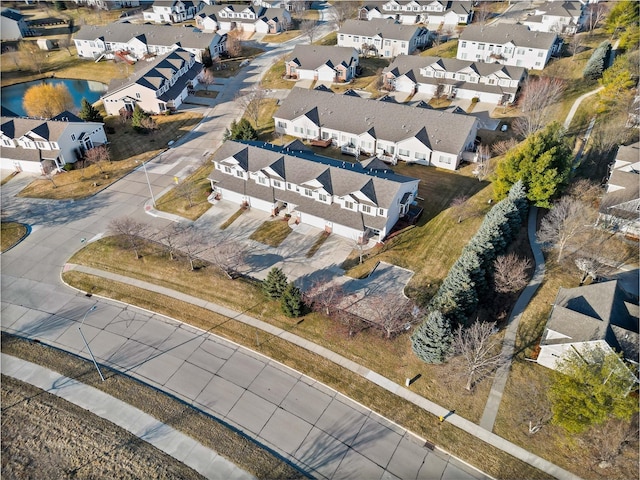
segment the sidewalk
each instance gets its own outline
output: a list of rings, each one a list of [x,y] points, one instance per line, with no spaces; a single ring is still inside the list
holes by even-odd
[[[1,373],[30,384],[66,400],[115,424],[173,457],[209,479],[222,480],[251,480],[256,478],[190,437],[179,432],[138,409],[99,390],[53,371],[30,362],[4,354],[0,354]]]
[[[402,398],[439,417],[447,415],[449,410],[370,370],[334,352],[296,335],[250,316],[181,292],[157,285],[94,268],[71,264],[65,264],[64,271],[73,270],[105,278],[154,292],[207,309],[211,311],[269,333],[308,350],[333,362],[355,373]],[[578,480],[578,476],[496,435],[476,424],[456,415],[447,417],[447,421],[493,446],[559,479]]]

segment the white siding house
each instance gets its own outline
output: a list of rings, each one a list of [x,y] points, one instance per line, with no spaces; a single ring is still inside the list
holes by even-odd
[[[244,142],[226,141],[212,159],[215,167],[209,178],[211,183],[214,196],[276,215],[280,212],[290,214],[296,222],[310,225],[347,238],[362,240],[370,238],[381,240],[387,236],[399,218],[405,215],[416,199],[419,180],[395,174],[383,163],[374,159],[358,164],[345,163],[305,151],[258,142]]]
[[[188,0],[178,0],[170,1],[163,0],[153,2],[150,8],[143,12],[143,18],[145,22],[149,21],[159,23],[177,23],[192,19],[203,7],[205,3],[198,1],[196,2]]]
[[[296,45],[289,60],[285,61],[286,75],[291,78],[317,80],[323,82],[346,82],[355,77],[359,59],[358,51],[352,47],[321,46],[311,45]]]
[[[0,156],[2,169],[40,173],[56,170],[60,171],[65,164],[73,164],[80,158],[86,150],[107,143],[107,139],[102,123],[84,121],[69,112],[64,112],[48,120],[20,117],[1,116],[0,139],[1,143]]]
[[[532,32],[525,25],[500,23],[489,26],[475,25],[470,25],[461,33],[459,38],[456,58],[474,62],[496,63],[540,70],[544,68],[551,57],[560,49],[562,41],[556,33]]]
[[[338,46],[355,48],[364,54],[386,57],[394,57],[401,54],[410,54],[418,49],[427,45],[429,38],[428,30],[424,27],[413,25],[404,25],[396,22],[392,19],[375,19],[367,22],[356,20],[347,20],[338,31]]]
[[[294,88],[274,115],[276,132],[308,140],[330,140],[345,153],[358,156],[377,156],[383,160],[394,164],[400,161],[435,166],[451,170],[457,169],[464,152],[473,150],[478,126],[477,118],[471,116],[419,108],[322,91]]]

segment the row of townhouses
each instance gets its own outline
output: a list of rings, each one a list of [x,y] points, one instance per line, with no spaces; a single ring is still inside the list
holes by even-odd
[[[253,32],[269,34],[276,34],[288,29],[292,22],[291,14],[285,8],[269,8],[261,6],[245,6],[230,4],[224,5],[213,5],[204,7],[195,17],[196,23],[199,29],[208,32],[237,30],[247,32]]]
[[[399,161],[430,165],[452,170],[456,169],[465,156],[472,158],[464,153],[473,151],[478,125],[477,119],[471,116],[428,109],[317,90],[294,88],[282,102],[274,117],[276,132],[302,139],[330,140],[345,153],[358,156],[377,156],[384,161],[395,164]]]
[[[109,86],[108,92],[102,98],[105,110],[108,115],[117,115],[122,112],[133,112],[136,104],[146,112],[157,114],[170,110],[176,110],[182,103],[189,93],[198,83],[198,76],[202,70],[202,64],[196,62],[194,54],[179,48],[166,54],[138,63],[135,73],[127,79],[114,81]]]
[[[359,20],[370,20],[384,18],[390,18],[404,24],[420,24],[441,25],[451,27],[471,23],[473,16],[473,6],[471,1],[423,0],[413,0],[401,2],[394,0],[368,2],[359,9],[358,16]]]
[[[177,28],[165,25],[134,24],[124,22],[109,24],[105,26],[82,26],[75,36],[74,41],[79,57],[97,60],[103,57],[109,59],[120,56],[126,60],[132,62],[145,58],[151,55],[161,55],[176,49],[181,48],[193,54],[198,62],[202,63],[203,59],[210,55],[213,59],[226,50],[226,35],[205,33],[185,28]]]
[[[392,19],[375,19],[367,22],[359,20],[347,20],[338,31],[337,38],[337,45],[343,47],[352,47],[357,49],[365,55],[379,56],[388,58],[403,54],[408,55],[429,44],[429,31],[423,26],[405,25],[399,23]]]
[[[382,240],[402,216],[406,215],[417,197],[419,180],[395,174],[387,165],[375,158],[359,163],[348,163],[320,156],[297,146],[281,147],[265,143],[226,141],[212,158],[215,168],[209,177],[214,197],[242,204],[274,215],[283,212],[289,214],[299,223],[310,225],[338,235],[356,240],[371,238]]]
[[[445,96],[451,98],[477,99],[483,102],[501,104],[514,102],[521,85],[527,77],[527,70],[523,67],[516,67],[492,63],[483,63],[447,58],[399,55],[383,72],[382,86],[384,90],[404,92],[411,94],[421,93],[434,96]]]
[[[74,164],[88,149],[108,143],[102,122],[86,122],[71,113],[66,111],[48,120],[32,118],[21,117],[3,108],[0,120],[0,164],[2,169],[39,173],[46,173],[52,170],[60,171],[65,164]]]

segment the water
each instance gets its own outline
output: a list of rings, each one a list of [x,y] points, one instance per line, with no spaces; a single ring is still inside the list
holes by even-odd
[[[99,82],[74,79],[64,79],[50,78],[21,83],[1,88],[1,100],[2,106],[21,116],[27,116],[22,104],[25,92],[30,87],[44,83],[56,85],[63,84],[68,88],[73,100],[76,112],[80,109],[82,98],[86,98],[91,104],[100,99],[101,95],[105,93],[107,89],[107,85]]]

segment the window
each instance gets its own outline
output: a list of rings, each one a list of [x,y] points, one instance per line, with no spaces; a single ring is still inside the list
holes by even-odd
[[[385,46],[390,46],[391,44],[390,40],[385,40],[384,43]]]
[[[277,188],[282,188],[282,182],[278,180],[272,180],[273,186]]]
[[[415,159],[420,160],[426,160],[426,153],[420,152],[415,152],[414,157]]]
[[[40,149],[45,149],[47,148],[45,143],[43,142],[36,142],[37,147]]]
[[[496,80],[492,78],[493,79],[489,79],[488,82],[489,85],[495,85],[496,81]]]
[[[398,154],[404,156],[408,156],[410,155],[410,151],[405,149],[399,148],[398,150]]]
[[[308,197],[312,197],[313,195],[313,191],[310,189],[305,188],[304,191],[304,195]]]
[[[257,179],[259,184],[265,185],[266,183],[266,178],[262,177],[263,176],[258,176]]]
[[[438,78],[442,78],[444,77],[444,73],[441,71],[436,71],[435,73],[435,77]]]
[[[319,194],[318,197],[319,200],[323,202],[327,202],[327,195],[323,194]]]
[[[240,178],[244,178],[244,174],[241,170],[237,170],[236,172],[236,176]]]
[[[406,48],[406,42],[402,42],[401,44],[401,48]]]
[[[278,121],[278,127],[281,128],[287,128],[287,122],[282,121]]]
[[[537,56],[539,57],[543,57],[544,56],[544,52],[542,51],[540,51]]]
[[[340,40],[344,40],[344,34],[340,34],[339,37]]]
[[[478,46],[478,50],[483,51],[481,50],[485,50],[485,44],[481,43],[479,43]]]
[[[370,214],[371,212],[371,207],[368,205],[362,205],[361,207],[363,212],[366,213]]]
[[[74,141],[76,140],[76,135],[72,133],[71,136],[71,140]]]
[[[385,214],[384,210],[385,209],[382,208],[378,209],[378,215],[380,216],[384,216]]]
[[[524,55],[525,53],[525,49],[523,48],[519,48],[516,50],[516,54],[519,55]]]
[[[451,158],[447,156],[440,155],[439,158],[439,162],[443,164],[451,164]]]
[[[224,169],[225,173],[230,174],[232,173],[232,169],[228,166],[224,166]]]
[[[139,99],[141,98],[141,94],[138,92],[136,92],[136,98]]]
[[[293,187],[291,183],[287,183],[287,189],[289,190],[293,190]]]
[[[353,36],[353,41],[357,43],[360,41],[359,36]]]
[[[466,48],[466,47],[467,42],[466,41],[462,41],[461,44],[461,48]]]
[[[353,210],[354,208],[354,203],[350,201],[345,201],[344,203],[344,207],[348,209]]]

